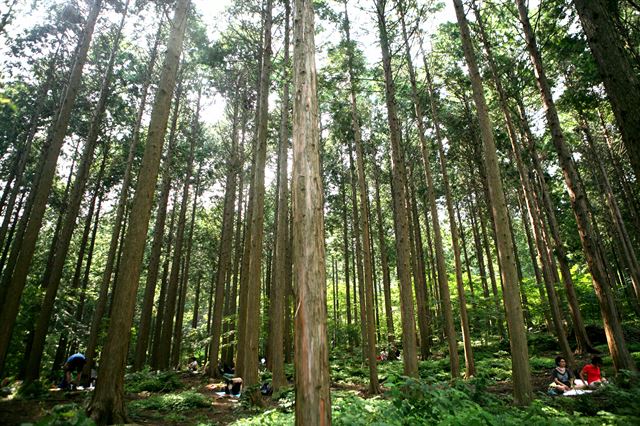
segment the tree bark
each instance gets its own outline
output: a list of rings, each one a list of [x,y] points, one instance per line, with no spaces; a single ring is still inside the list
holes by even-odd
[[[185,31],[188,11],[190,4],[190,0],[178,0],[176,7],[165,60],[151,116],[148,135],[132,206],[131,221],[124,244],[123,259],[114,298],[114,310],[110,323],[106,342],[103,352],[109,355],[101,358],[101,376],[88,408],[89,415],[98,424],[127,423],[127,417],[124,402],[124,372],[136,299],[136,295],[154,193],[169,113]]]
[[[522,0],[516,0],[520,20],[522,24],[528,51],[533,66],[535,70],[536,80],[543,104],[548,125],[551,131],[551,138],[557,152],[569,194],[583,248],[592,278],[592,282],[599,302],[609,348],[616,370],[625,369],[636,371],[636,366],[627,348],[615,304],[612,298],[606,263],[602,255],[601,244],[593,230],[593,225],[589,217],[588,202],[571,154],[564,140],[564,135],[560,123],[535,37],[529,21],[527,8]]]
[[[107,67],[103,79],[96,107],[94,111],[79,167],[76,176],[66,207],[65,217],[59,238],[56,245],[50,274],[46,283],[46,292],[36,326],[32,350],[27,365],[27,373],[25,378],[27,382],[37,380],[39,376],[42,356],[56,297],[62,276],[66,258],[76,225],[76,221],[81,205],[98,141],[100,130],[105,113],[110,90],[116,56],[118,52],[122,32],[128,12],[129,0],[124,4],[124,11],[114,39]],[[105,156],[100,167],[99,178],[103,174],[106,161]],[[108,150],[108,139],[105,143],[105,155]]]
[[[14,324],[16,320],[21,297],[26,283],[27,276],[44,216],[48,196],[52,186],[58,158],[68,127],[72,111],[80,86],[83,70],[96,22],[102,6],[102,0],[95,0],[92,4],[84,29],[79,41],[74,62],[66,89],[55,121],[50,129],[45,145],[46,155],[42,164],[37,184],[33,190],[33,200],[31,209],[22,238],[14,240],[12,256],[16,258],[15,267],[5,271],[2,285],[5,289],[5,298],[3,307],[0,313],[0,376],[2,374]]]
[[[622,139],[631,163],[637,181],[640,181],[640,113],[640,79],[627,50],[629,48],[617,30],[614,14],[614,7],[602,0],[573,0],[590,48],[595,60],[618,125]]]
[[[403,346],[404,374],[413,377],[417,377],[418,373],[416,349],[415,325],[413,303],[413,293],[411,287],[411,275],[409,262],[410,244],[409,234],[408,213],[406,209],[405,174],[404,165],[401,159],[401,137],[397,114],[396,97],[391,64],[391,56],[385,12],[386,0],[376,0],[376,8],[385,80],[385,95],[388,114],[392,156],[392,173],[394,209],[396,213],[396,246],[398,254],[397,268],[400,285],[402,329],[403,333]]]
[[[294,0],[294,36],[293,75],[295,92],[293,108],[293,160],[292,183],[294,279],[296,287],[295,320],[295,372],[296,406],[295,410],[296,426],[331,425],[331,403],[329,387],[330,381],[328,359],[327,330],[323,192],[319,153],[320,149],[319,118],[316,77],[313,3],[308,0]]]
[[[246,311],[239,319],[245,323],[245,332],[244,341],[239,341],[239,345],[243,345],[244,349],[242,369],[242,377],[246,388],[259,384],[258,369],[258,361],[260,325],[261,274],[264,228],[265,164],[266,160],[268,113],[268,101],[271,71],[271,61],[272,49],[271,45],[272,15],[272,0],[267,0],[263,13],[264,19],[264,36],[260,85],[259,106],[258,111],[255,168],[252,189],[254,193],[253,202],[253,211],[250,224],[249,256],[247,274],[247,288]],[[259,403],[259,393],[257,387],[251,396],[252,402]]]
[[[222,330],[223,310],[225,299],[224,289],[231,266],[231,256],[233,248],[233,231],[236,188],[240,165],[238,154],[238,127],[240,104],[246,100],[242,98],[237,91],[233,111],[232,133],[231,137],[232,143],[227,169],[225,192],[219,250],[218,251],[218,267],[215,277],[215,293],[211,327],[211,341],[209,351],[209,376],[218,377],[218,359],[220,344],[220,339]]]
[[[289,135],[288,129],[289,123],[289,75],[290,59],[289,55],[290,33],[290,18],[291,12],[289,0],[285,0],[285,13],[283,79],[284,84],[282,94],[279,150],[277,222],[277,230],[274,253],[274,278],[272,284],[272,296],[270,300],[270,306],[271,312],[270,317],[271,323],[270,328],[272,377],[272,387],[275,392],[287,383],[284,371],[284,342],[286,283],[286,247],[289,239],[288,208],[288,197],[289,193],[288,180],[288,157]]]
[[[461,0],[454,0],[454,5],[460,30],[463,48],[470,75],[483,144],[486,171],[489,183],[492,211],[496,227],[497,247],[502,268],[504,287],[503,293],[507,315],[512,359],[512,377],[514,385],[514,400],[517,405],[527,405],[531,402],[532,394],[528,357],[528,350],[521,304],[520,299],[516,266],[513,257],[514,249],[508,223],[508,214],[501,180],[492,128],[475,54],[470,36],[469,28]]]
[[[189,136],[190,142],[187,164],[186,175],[185,175],[177,227],[175,241],[173,256],[167,290],[165,305],[165,309],[163,313],[163,323],[160,341],[160,346],[165,349],[159,352],[158,365],[160,369],[166,369],[170,367],[173,360],[170,355],[170,351],[174,329],[174,322],[176,311],[181,308],[177,305],[180,287],[180,272],[182,261],[185,236],[186,216],[190,188],[193,171],[193,167],[195,147],[197,138],[193,134]],[[196,122],[199,114],[199,106],[194,118]]]
[[[385,236],[380,197],[379,168],[375,164],[373,165],[374,171],[375,195],[378,241],[380,252],[380,258],[383,277],[383,286],[385,313],[387,332],[387,343],[391,346],[395,345],[395,334],[391,299],[390,278],[390,274],[387,249],[387,245]]]
[[[476,375],[475,365],[471,343],[471,337],[465,290],[464,287],[459,239],[459,235],[453,203],[453,198],[449,182],[447,159],[445,155],[440,124],[439,112],[436,104],[436,100],[433,83],[427,61],[427,57],[423,53],[424,63],[424,67],[427,80],[427,91],[430,103],[433,124],[435,132],[441,173],[445,192],[445,197],[449,219],[456,277],[456,281],[460,310],[460,315],[464,349],[465,361],[465,371],[466,379]],[[473,296],[473,288],[471,279],[469,279],[471,287],[471,293]],[[417,90],[416,92],[416,102],[417,100]]]

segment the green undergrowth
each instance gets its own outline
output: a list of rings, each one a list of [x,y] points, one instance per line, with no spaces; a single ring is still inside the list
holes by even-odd
[[[170,392],[182,388],[182,383],[178,374],[173,371],[166,371],[154,372],[147,370],[137,372],[130,373],[125,376],[125,391],[129,393],[137,393],[145,391],[150,392]]]
[[[552,398],[541,395],[528,407],[520,408],[512,405],[510,397],[489,393],[486,388],[488,381],[482,378],[456,382],[453,386],[442,382],[402,378],[401,382],[388,387],[384,395],[364,399],[354,391],[332,391],[332,423],[338,425],[387,425],[391,426],[412,425],[520,425],[525,423],[529,425],[567,425],[571,424],[590,425],[637,424],[640,420],[640,408],[637,403],[640,399],[640,388],[626,389],[613,385],[594,394],[577,398]],[[288,425],[294,422],[294,408],[289,399],[284,398],[279,405],[255,416],[236,421],[233,425]]]
[[[54,406],[51,410],[49,414],[35,424],[31,423],[25,423],[21,425],[23,426],[92,426],[96,424],[87,416],[83,407],[74,403],[69,404],[63,404]]]
[[[162,412],[181,412],[199,408],[211,407],[211,399],[200,393],[193,391],[184,391],[179,393],[171,393],[159,395],[154,395],[147,398],[131,401],[128,405],[129,413],[135,413],[144,410],[156,410]]]

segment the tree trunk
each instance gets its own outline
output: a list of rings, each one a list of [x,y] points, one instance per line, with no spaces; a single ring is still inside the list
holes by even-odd
[[[202,162],[196,174],[196,177],[189,230],[186,245],[186,252],[184,260],[181,295],[176,316],[176,321],[174,333],[174,338],[172,350],[172,365],[179,369],[180,357],[183,333],[183,323],[187,292],[189,281],[190,268],[194,229],[201,181],[200,177],[202,172]],[[201,89],[199,89],[196,114],[195,114],[191,137],[195,144],[199,142],[200,130],[199,118],[200,114],[200,109]]]
[[[172,203],[172,209],[166,245],[166,249],[165,258],[162,269],[161,283],[161,287],[155,319],[153,327],[153,340],[151,346],[151,359],[150,364],[151,368],[155,370],[159,369],[159,355],[161,348],[162,320],[164,315],[167,289],[168,285],[169,267],[174,236],[174,229],[177,212],[177,203],[178,191],[175,191]]]
[[[331,404],[329,386],[330,382],[328,358],[327,334],[323,188],[319,154],[319,116],[316,80],[313,3],[308,0],[294,0],[294,36],[293,77],[295,92],[293,108],[293,160],[292,185],[294,278],[296,287],[295,334],[295,373],[296,405],[295,409],[296,425],[331,425]]]
[[[61,104],[54,123],[50,129],[45,145],[46,156],[42,165],[37,184],[33,190],[33,200],[31,209],[22,238],[14,240],[12,255],[16,260],[14,268],[7,269],[3,278],[2,286],[6,289],[4,304],[0,314],[0,376],[4,370],[4,365],[14,325],[16,320],[22,294],[44,216],[48,196],[52,186],[55,174],[58,157],[63,144],[68,127],[72,111],[80,86],[83,70],[96,21],[102,5],[102,0],[95,0],[92,5],[76,50],[75,60]]]
[[[405,53],[412,91],[412,98],[420,142],[423,166],[427,188],[428,203],[433,226],[436,257],[436,265],[438,269],[438,282],[443,309],[444,329],[448,344],[451,375],[453,379],[458,378],[460,374],[459,359],[457,348],[457,339],[453,319],[453,312],[450,299],[450,295],[444,250],[435,195],[433,179],[430,162],[431,151],[426,138],[422,107],[419,101],[417,83],[410,51],[404,16],[404,5],[402,0],[396,0],[400,11],[400,17],[405,48]]]
[[[158,276],[160,261],[169,197],[171,189],[171,167],[176,140],[177,119],[180,109],[180,103],[182,91],[180,83],[177,90],[169,137],[169,142],[165,159],[163,163],[163,169],[161,189],[158,199],[158,210],[156,215],[153,233],[153,240],[148,264],[146,281],[135,350],[133,366],[134,372],[142,369],[145,361],[151,327],[152,310]],[[142,98],[138,112],[136,124],[139,129],[133,135],[138,135],[143,112],[145,108],[150,78],[147,78],[143,87]],[[162,21],[159,25],[147,72],[148,76],[152,75],[156,59]],[[135,148],[136,144],[132,143],[131,147]]]
[[[109,355],[101,358],[101,376],[88,408],[88,413],[97,424],[128,423],[124,401],[124,372],[136,299],[136,295],[154,193],[169,113],[185,31],[188,11],[190,4],[190,0],[178,0],[168,44],[165,62],[160,78],[150,122],[148,135],[132,206],[131,221],[124,244],[123,259],[114,298],[114,310],[110,323],[106,342],[103,352]]]
[[[46,292],[36,326],[33,345],[27,366],[26,382],[38,380],[45,342],[54,306],[54,303],[62,277],[64,265],[71,242],[81,204],[98,140],[102,123],[105,113],[110,90],[116,55],[119,49],[120,39],[128,11],[129,1],[124,4],[124,11],[114,39],[108,64],[103,79],[97,104],[94,111],[79,167],[76,176],[66,207],[65,217],[61,232],[55,248],[55,252],[49,277],[46,283]],[[109,141],[105,140],[105,156],[100,167],[99,179],[101,179],[104,172]]]
[[[424,258],[423,242],[421,233],[417,202],[413,185],[406,189],[409,197],[411,216],[412,222],[409,223],[410,233],[412,240],[411,248],[412,252],[412,264],[418,321],[420,354],[423,361],[431,355],[432,337],[431,317],[430,312],[429,297],[427,289],[426,272]]]
[[[385,305],[385,314],[387,330],[387,341],[390,346],[395,345],[395,334],[391,300],[390,279],[390,273],[388,261],[388,255],[382,215],[380,196],[379,169],[374,163],[375,198],[376,206],[377,228],[380,252],[381,266],[383,277],[383,289]]]
[[[637,181],[640,181],[640,113],[640,79],[628,52],[629,46],[625,46],[625,42],[617,30],[614,14],[618,10],[604,0],[573,0],[590,48],[595,60],[618,125],[619,129]]]
[[[427,57],[423,54],[425,71],[427,80],[427,87],[431,110],[432,117],[437,143],[440,166],[445,192],[445,197],[450,225],[450,229],[454,254],[454,259],[458,296],[460,307],[460,315],[465,357],[465,374],[467,378],[475,376],[475,365],[471,343],[471,337],[465,290],[464,287],[459,239],[459,235],[453,203],[453,198],[449,182],[447,159],[445,155],[441,132],[439,115],[431,75],[427,61]],[[417,88],[414,75],[412,86],[415,86],[415,95],[417,100]],[[471,279],[469,279],[472,296],[473,290]],[[416,107],[416,114],[419,108]],[[421,51],[422,49],[422,39],[421,41]]]
[[[512,360],[512,375],[514,386],[514,400],[517,405],[527,405],[531,402],[532,394],[528,357],[528,350],[519,291],[516,267],[513,257],[514,249],[508,223],[508,214],[501,180],[492,128],[478,67],[467,21],[461,0],[454,0],[454,5],[460,30],[464,53],[469,70],[483,144],[486,171],[488,179],[492,210],[496,228],[497,247],[502,268],[504,287],[504,297],[509,331]]]
[[[590,220],[588,202],[571,154],[565,142],[563,133],[555,106],[538,47],[529,21],[527,8],[521,0],[516,0],[519,17],[523,27],[526,42],[532,64],[535,70],[536,80],[544,107],[548,126],[550,127],[552,141],[556,149],[563,172],[577,224],[580,237],[594,287],[600,306],[609,348],[616,370],[625,369],[635,371],[636,366],[627,348],[615,304],[612,298],[610,286],[608,279],[606,262],[602,254],[599,240],[593,231],[593,225]]]
[[[351,104],[351,124],[354,134],[354,141],[356,153],[356,163],[358,188],[360,197],[360,219],[358,225],[362,234],[362,239],[364,275],[364,289],[365,297],[362,304],[365,310],[367,347],[366,353],[369,365],[369,394],[375,394],[380,393],[377,374],[375,321],[373,289],[373,257],[371,251],[371,240],[369,222],[370,218],[368,200],[368,193],[364,168],[364,157],[361,132],[356,95],[357,89],[354,79],[353,60],[353,47],[350,36],[350,28],[347,10],[347,5],[345,1],[345,37],[347,42],[348,56],[348,69]],[[350,161],[353,156],[350,151]]]
[[[386,0],[377,0],[376,5],[379,31],[385,77],[385,96],[387,105],[392,157],[393,200],[396,219],[396,243],[398,255],[397,269],[400,286],[403,344],[404,374],[413,377],[417,377],[418,373],[416,349],[415,326],[413,303],[413,293],[411,287],[411,275],[409,261],[410,246],[409,234],[408,213],[406,209],[405,174],[404,165],[401,159],[401,137],[397,114],[395,87],[392,74],[391,59],[385,12]]]
[[[244,345],[243,361],[241,372],[245,387],[250,387],[259,384],[258,369],[259,341],[260,327],[261,274],[264,228],[265,164],[266,160],[268,113],[268,101],[271,71],[271,58],[272,0],[267,0],[263,13],[264,19],[264,37],[260,83],[260,89],[257,128],[256,151],[254,177],[252,188],[253,194],[253,209],[250,224],[249,256],[247,274],[247,293],[245,313],[239,319],[245,323],[245,332],[244,341],[239,341],[239,345]],[[259,393],[256,389],[251,396],[252,402],[259,403]]]
[[[85,355],[88,361],[85,365],[83,372],[86,377],[92,366],[103,317],[106,309],[109,289],[113,272],[114,265],[118,251],[120,238],[123,233],[124,220],[129,196],[129,191],[131,183],[133,162],[140,136],[140,129],[145,108],[150,84],[158,48],[163,21],[159,23],[154,46],[152,50],[147,71],[147,78],[144,83],[132,139],[129,149],[122,184],[122,189],[119,195],[111,238],[104,269],[102,275],[98,299],[91,323],[89,339]]]
[[[220,247],[218,251],[218,267],[215,277],[215,293],[211,327],[211,341],[209,349],[209,376],[218,377],[218,359],[223,316],[223,310],[225,299],[224,289],[231,266],[231,256],[233,248],[233,231],[236,188],[240,166],[240,161],[238,155],[238,118],[240,106],[245,100],[237,91],[233,109],[232,133],[231,137],[232,143],[230,155],[227,165],[227,171],[220,242]]]
[[[284,371],[284,342],[286,283],[286,247],[289,239],[288,210],[288,198],[289,192],[287,172],[288,168],[289,124],[289,85],[288,81],[290,62],[289,52],[290,36],[290,2],[285,0],[284,58],[282,79],[284,83],[282,97],[280,129],[279,153],[277,215],[277,230],[274,253],[274,278],[272,284],[272,296],[270,300],[270,307],[271,311],[270,318],[271,361],[273,377],[272,386],[275,392],[287,383]]]
[[[172,344],[172,338],[174,331],[174,317],[178,308],[177,304],[180,287],[180,272],[182,261],[186,221],[186,215],[193,170],[194,154],[197,137],[193,134],[189,136],[190,142],[186,173],[182,193],[182,199],[178,219],[173,256],[167,290],[165,305],[162,322],[163,322],[162,331],[160,341],[160,347],[165,349],[159,352],[158,365],[160,369],[166,369],[171,367],[170,349]],[[197,123],[199,108],[194,119]]]

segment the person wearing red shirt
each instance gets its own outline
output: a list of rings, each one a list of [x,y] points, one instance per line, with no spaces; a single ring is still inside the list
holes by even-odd
[[[590,364],[585,365],[580,373],[580,376],[585,383],[590,387],[595,387],[608,382],[601,375],[602,359],[598,356],[594,356],[592,359]]]

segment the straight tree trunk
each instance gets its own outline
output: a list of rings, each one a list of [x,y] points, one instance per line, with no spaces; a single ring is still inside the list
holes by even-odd
[[[230,318],[225,329],[225,333],[228,337],[226,342],[227,346],[226,351],[223,347],[223,360],[225,364],[231,366],[233,362],[234,349],[236,340],[235,331],[237,328],[237,301],[239,274],[239,268],[242,256],[243,240],[243,228],[242,224],[243,218],[243,188],[244,184],[242,172],[244,168],[244,164],[243,155],[247,121],[246,117],[247,109],[243,110],[242,129],[242,134],[239,151],[240,150],[238,170],[238,185],[237,206],[234,243],[235,248],[232,271],[231,293],[226,299],[229,303],[228,308],[225,313],[225,317]]]
[[[393,198],[396,221],[396,243],[398,255],[398,276],[400,284],[402,330],[403,338],[403,347],[404,375],[417,378],[418,374],[416,348],[415,325],[413,303],[413,293],[411,287],[411,272],[409,263],[410,243],[409,229],[405,187],[405,170],[401,158],[401,137],[397,114],[396,96],[391,64],[391,56],[385,12],[386,0],[377,0],[376,5],[383,64],[385,76],[385,96],[387,105],[392,155],[392,168]]]
[[[544,107],[547,123],[551,131],[551,138],[557,152],[576,219],[578,230],[596,294],[599,302],[609,348],[616,370],[625,369],[635,371],[636,366],[627,348],[614,301],[612,297],[606,262],[602,254],[601,244],[594,231],[589,215],[588,202],[571,154],[564,140],[564,135],[560,123],[535,37],[529,21],[527,8],[522,0],[516,0],[520,22],[522,24],[528,51],[533,66],[535,70],[536,80]]]
[[[295,92],[293,108],[293,160],[292,183],[294,279],[296,287],[295,334],[295,373],[296,405],[295,411],[296,425],[331,425],[330,377],[329,372],[327,335],[323,189],[320,165],[320,147],[319,116],[316,79],[313,4],[310,0],[294,0],[294,36],[293,77]]]
[[[457,335],[455,331],[446,264],[438,211],[436,202],[433,179],[430,162],[431,151],[425,135],[425,128],[422,107],[419,101],[417,83],[409,47],[409,43],[404,16],[404,5],[402,0],[396,0],[400,11],[400,18],[405,49],[405,53],[412,91],[412,98],[420,142],[423,166],[427,188],[427,195],[429,208],[433,225],[436,259],[436,266],[438,270],[438,282],[443,309],[444,329],[449,351],[450,369],[453,380],[460,376],[459,358],[457,348]]]
[[[512,377],[514,385],[514,400],[517,405],[527,405],[531,402],[532,394],[528,357],[528,350],[521,304],[520,299],[516,266],[513,257],[514,249],[508,223],[508,212],[501,180],[492,128],[475,54],[471,40],[469,28],[461,0],[454,0],[454,5],[460,30],[463,48],[470,75],[483,144],[486,171],[489,183],[492,211],[496,227],[497,247],[502,268],[504,287],[504,297],[509,331],[512,362]]]
[[[387,248],[383,222],[380,195],[379,168],[374,163],[375,200],[376,206],[377,228],[380,253],[381,266],[383,277],[383,287],[386,323],[387,329],[387,343],[391,346],[395,345],[395,334],[391,300],[390,277]]]
[[[151,357],[150,364],[151,368],[155,370],[159,369],[159,358],[162,328],[162,321],[164,314],[167,289],[168,285],[169,267],[174,236],[174,229],[177,212],[177,199],[179,191],[175,191],[172,201],[172,209],[166,245],[166,250],[165,257],[162,269],[161,283],[161,287],[155,319],[153,326],[153,338],[151,346]]]
[[[151,251],[147,268],[147,275],[138,331],[138,338],[136,343],[133,366],[134,372],[142,369],[145,361],[151,327],[151,322],[154,299],[160,264],[160,260],[164,235],[169,197],[171,190],[173,152],[175,148],[177,137],[177,122],[180,110],[180,103],[182,95],[182,84],[178,84],[168,141],[168,147],[163,164],[161,191],[158,200],[158,210],[156,214]]]
[[[633,48],[625,45],[625,41],[619,32],[615,16],[617,9],[604,0],[573,0],[591,51],[594,57],[608,97],[611,104],[622,139],[628,155],[637,181],[640,181],[640,113],[640,77],[627,50]]]
[[[96,22],[102,6],[102,0],[95,0],[90,9],[83,32],[79,40],[74,63],[55,121],[50,129],[45,145],[46,154],[39,173],[38,183],[33,190],[32,208],[26,221],[22,238],[14,240],[11,256],[15,258],[15,267],[6,269],[1,286],[5,288],[4,306],[0,312],[0,376],[4,371],[4,365],[13,329],[17,316],[21,298],[26,282],[27,276],[44,216],[48,196],[52,186],[55,174],[58,157],[66,135],[72,111],[80,86],[83,70]]]
[[[357,286],[360,310],[359,311],[359,319],[362,354],[362,360],[363,364],[367,362],[368,352],[367,327],[366,310],[366,302],[364,298],[364,282],[363,259],[363,250],[361,236],[362,231],[361,226],[360,212],[357,200],[357,193],[355,171],[352,149],[349,142],[345,148],[348,152],[349,162],[349,176],[351,191],[351,197],[353,232],[355,248],[355,255],[354,259],[356,276],[354,276],[354,298],[356,294],[355,290]],[[354,306],[359,305],[354,299]],[[355,278],[357,275],[357,285]]]
[[[452,246],[454,253],[454,262],[456,277],[456,281],[460,311],[460,316],[465,358],[465,371],[466,379],[476,375],[475,365],[471,343],[471,337],[465,290],[464,287],[459,239],[459,235],[453,203],[453,198],[449,182],[447,159],[445,155],[440,125],[439,112],[436,104],[436,100],[431,75],[427,62],[427,58],[423,53],[424,63],[424,67],[427,80],[427,87],[436,139],[441,173],[445,192],[445,197],[449,219],[452,242]],[[416,100],[417,101],[417,88],[414,75],[412,86],[415,86]],[[469,278],[472,296],[473,294],[473,287]],[[416,105],[416,113],[419,111]],[[419,106],[419,101],[415,104]]]
[[[268,101],[271,71],[271,61],[272,49],[271,45],[272,15],[272,0],[267,0],[264,10],[264,37],[260,83],[260,89],[257,128],[256,153],[254,178],[252,189],[254,193],[253,202],[253,211],[250,224],[250,231],[247,288],[246,311],[244,317],[240,316],[240,320],[245,322],[245,332],[244,341],[239,341],[239,345],[244,345],[244,354],[242,368],[242,375],[244,386],[249,387],[259,384],[258,367],[258,360],[260,327],[261,273],[264,232],[264,219],[265,173],[268,121]],[[258,402],[259,394],[257,390],[250,395],[253,402]]]
[[[352,319],[351,301],[350,268],[350,250],[348,226],[347,206],[346,197],[346,178],[343,176],[340,181],[340,189],[342,205],[343,238],[344,270],[344,275],[346,290],[346,313],[347,319],[348,341],[349,349],[351,349],[354,343],[352,337],[351,329]]]
[[[94,361],[95,353],[98,341],[100,329],[107,305],[108,296],[114,265],[118,251],[120,238],[124,231],[124,221],[129,195],[129,189],[131,185],[133,162],[139,140],[141,127],[153,71],[155,64],[163,21],[159,24],[146,75],[148,76],[144,83],[132,139],[129,149],[123,178],[122,187],[118,200],[112,233],[104,269],[102,274],[98,300],[92,319],[87,347],[85,354],[88,361],[85,365],[83,375],[87,378]]]
[[[107,68],[104,74],[97,104],[93,114],[88,134],[75,180],[66,207],[65,217],[59,238],[56,245],[50,274],[46,283],[46,292],[36,324],[33,346],[27,365],[27,373],[25,379],[28,383],[39,378],[42,356],[56,297],[61,280],[66,259],[76,225],[76,221],[84,194],[99,137],[109,95],[116,56],[119,50],[120,39],[128,12],[129,0],[124,4],[124,11],[114,39]],[[106,156],[102,162],[99,174],[100,178],[103,173],[106,161]],[[106,139],[103,144],[109,144]],[[109,151],[106,146],[105,153]]]
[[[427,288],[425,263],[424,258],[423,242],[421,233],[417,202],[413,185],[406,189],[409,196],[411,216],[412,221],[410,225],[412,240],[411,248],[412,250],[412,263],[418,320],[419,338],[420,338],[419,345],[421,358],[425,360],[431,355],[432,333],[429,299]]]
[[[218,266],[215,277],[215,293],[211,326],[211,343],[209,349],[209,376],[218,377],[218,359],[222,329],[223,311],[225,300],[224,287],[231,268],[231,258],[233,247],[233,231],[236,188],[240,165],[238,154],[238,130],[239,112],[241,105],[246,100],[237,93],[233,109],[232,133],[231,137],[232,143],[230,156],[227,165],[227,171],[220,242],[218,253]]]
[[[285,0],[284,58],[282,79],[284,83],[282,97],[280,129],[278,181],[277,230],[274,253],[274,278],[272,284],[272,296],[270,300],[270,337],[271,343],[272,387],[275,392],[287,383],[284,371],[284,341],[286,286],[286,247],[289,239],[288,210],[288,198],[289,192],[287,172],[288,168],[289,124],[289,85],[288,81],[290,62],[289,52],[290,36],[290,17],[291,13],[289,0]]]
[[[176,321],[172,351],[172,365],[179,369],[180,357],[183,333],[183,323],[189,278],[193,238],[198,200],[200,189],[202,167],[202,163],[198,169],[196,177],[189,230],[186,245],[186,252],[184,260],[181,295],[176,316]],[[197,108],[194,118],[193,130],[191,136],[195,143],[199,142],[200,128],[199,120],[200,114],[200,109],[201,89],[199,89]]]
[[[186,216],[190,188],[193,169],[195,146],[197,139],[195,135],[190,135],[190,141],[189,152],[187,162],[187,170],[185,175],[177,227],[175,241],[173,256],[167,290],[165,305],[162,322],[163,322],[162,331],[160,339],[160,347],[165,349],[160,351],[158,361],[158,365],[160,369],[168,369],[171,365],[171,356],[169,348],[171,348],[174,329],[174,320],[176,312],[179,308],[177,304],[180,287],[180,273],[182,261],[185,236]],[[194,120],[197,120],[199,110],[195,116]]]
[[[98,424],[127,423],[127,417],[124,402],[124,373],[137,290],[153,198],[170,108],[184,36],[187,20],[187,14],[190,4],[190,0],[178,0],[167,47],[167,51],[151,116],[148,135],[133,201],[130,226],[126,236],[121,269],[119,276],[120,284],[116,286],[114,301],[115,308],[110,323],[106,342],[103,352],[108,355],[101,359],[101,376],[88,408],[89,415]]]

